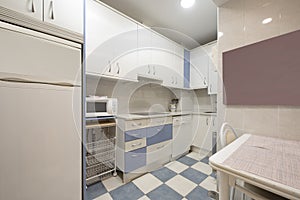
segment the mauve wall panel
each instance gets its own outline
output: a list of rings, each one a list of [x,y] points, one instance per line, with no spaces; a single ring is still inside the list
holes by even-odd
[[[294,32],[290,33],[236,49],[223,53],[223,71],[224,93],[223,91],[224,104],[229,105],[289,105],[300,106],[300,30]]]

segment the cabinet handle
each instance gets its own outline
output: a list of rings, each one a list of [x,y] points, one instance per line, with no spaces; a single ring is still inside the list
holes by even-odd
[[[34,13],[35,11],[34,1],[32,0],[31,3],[31,12]]]
[[[206,118],[206,124],[208,127],[208,118]]]
[[[130,145],[133,147],[142,145],[141,141],[140,143]]]
[[[138,156],[139,155],[133,154],[135,155],[131,155],[131,157],[135,157],[134,158]]]
[[[111,72],[112,66],[111,68],[111,63],[112,62],[108,61],[109,67],[108,72]]]
[[[117,74],[121,73],[120,72],[120,68],[119,63],[116,64],[118,68]]]
[[[54,5],[53,1],[50,1],[50,19],[54,20]]]
[[[175,77],[176,81],[175,85],[176,83],[177,85],[177,77]]]
[[[156,75],[156,70],[154,65],[153,68],[153,75]]]
[[[148,66],[148,73],[149,75],[151,71],[150,66],[149,64]]]
[[[165,146],[163,145],[161,146],[160,146],[156,148],[157,150],[163,148]]]
[[[206,78],[204,76],[204,81],[203,82],[206,87],[207,82],[206,84]]]
[[[210,83],[210,92],[212,92],[212,85]]]
[[[172,84],[174,84],[174,77],[172,75]]]

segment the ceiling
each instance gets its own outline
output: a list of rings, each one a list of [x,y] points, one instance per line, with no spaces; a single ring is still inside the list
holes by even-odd
[[[212,0],[196,0],[195,4],[192,8],[185,9],[180,6],[180,0],[100,0],[139,22],[148,26],[160,33],[182,45],[189,49],[192,49],[217,39],[217,8],[215,4]]]

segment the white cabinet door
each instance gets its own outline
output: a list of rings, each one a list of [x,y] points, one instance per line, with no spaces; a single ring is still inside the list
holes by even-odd
[[[0,6],[13,10],[18,12],[35,18],[41,20],[43,19],[43,3],[42,5],[43,0],[1,0],[1,4]]]
[[[202,88],[206,88],[208,85],[208,69],[209,61],[207,52],[201,47],[197,47],[199,48],[193,50],[190,52],[191,68],[191,77],[191,88],[198,89]]]
[[[88,0],[86,3],[86,48],[87,68],[87,72],[101,74],[118,77],[127,76],[127,71],[132,71],[125,68],[129,66],[131,68],[137,66],[137,24],[124,17],[102,4],[92,0]]]
[[[152,57],[152,31],[142,26],[138,25],[138,68],[142,69],[144,69],[140,71],[140,73],[146,75],[144,74],[150,75],[151,71],[146,69],[149,67],[144,67],[150,65],[151,65]]]
[[[61,27],[72,31],[78,33],[83,34],[83,17],[84,19],[83,10],[84,4],[83,0],[44,0],[44,21]]]
[[[195,132],[194,134],[195,136],[193,143],[193,145],[201,149],[203,149],[207,151],[211,151],[212,145],[212,133],[211,129],[212,123],[212,117],[210,116],[199,115],[195,115],[193,121],[193,128]]]
[[[208,94],[217,94],[217,89],[218,73],[216,67],[213,63],[211,59],[209,59],[209,79]]]

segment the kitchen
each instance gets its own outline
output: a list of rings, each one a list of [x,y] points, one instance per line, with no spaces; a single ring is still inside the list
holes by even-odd
[[[228,181],[228,169],[221,165],[228,155],[224,153],[239,142],[244,142],[253,135],[299,141],[297,121],[299,114],[298,101],[267,99],[248,88],[244,99],[236,96],[252,77],[235,67],[241,51],[249,51],[251,45],[260,49],[281,40],[290,46],[297,45],[297,32],[300,26],[299,18],[300,4],[295,0],[278,0],[254,1],[246,0],[166,1],[160,5],[148,0],[133,3],[118,1],[79,0],[72,2],[66,1],[34,0],[21,2],[2,0],[0,4],[2,60],[0,69],[1,117],[1,133],[4,140],[0,141],[1,151],[1,174],[0,199],[106,199],[226,199],[230,196],[235,199],[258,198],[236,182]],[[299,188],[284,188],[281,183],[275,189],[259,179],[255,181],[248,177],[237,178],[254,186],[289,199],[299,199]],[[229,123],[238,139],[224,148],[222,136],[225,122]],[[194,18],[206,28],[200,30],[192,23],[185,22]],[[175,10],[171,16],[162,11],[168,8]],[[193,32],[207,36],[197,40]],[[294,56],[299,54],[299,48],[295,47]],[[239,84],[239,76],[243,77],[244,84]],[[265,80],[260,85],[264,89]],[[19,126],[11,126],[14,121]],[[184,33],[182,27],[188,29]]]

